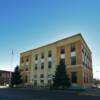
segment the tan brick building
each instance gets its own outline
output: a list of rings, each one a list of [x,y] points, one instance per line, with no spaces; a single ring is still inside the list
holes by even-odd
[[[20,54],[20,66],[22,78],[23,79],[25,84],[27,85],[42,86],[47,86],[51,84],[52,84],[53,81],[52,80],[55,73],[56,68],[59,63],[60,59],[63,59],[66,65],[66,70],[72,84],[72,86],[77,87],[90,87],[92,84],[93,77],[92,66],[92,55],[90,50],[88,46],[80,33],[75,35],[74,35],[70,37],[60,40],[59,40],[55,42],[38,48],[24,52]]]

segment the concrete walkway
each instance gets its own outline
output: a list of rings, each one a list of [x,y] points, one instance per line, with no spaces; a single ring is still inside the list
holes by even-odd
[[[81,95],[94,96],[100,96],[100,89],[99,89],[95,88],[97,89],[86,89],[86,90],[79,93],[77,94]]]

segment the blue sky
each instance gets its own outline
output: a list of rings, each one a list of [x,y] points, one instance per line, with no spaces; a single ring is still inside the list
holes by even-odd
[[[0,0],[0,69],[9,70],[11,69],[10,64],[11,66],[11,54],[12,48],[14,51],[14,58],[12,71],[16,65],[19,64],[19,54],[20,52],[35,48],[52,42],[59,39],[78,33],[82,33],[82,34],[92,51],[93,55],[93,61],[94,77],[100,78],[100,51],[100,47],[99,43],[100,39],[100,0]]]

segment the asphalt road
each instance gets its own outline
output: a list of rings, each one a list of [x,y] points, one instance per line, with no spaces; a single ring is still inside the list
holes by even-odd
[[[54,91],[48,90],[40,90],[26,89],[20,89],[16,88],[18,89],[4,88],[6,89],[0,89],[0,100],[83,100],[87,99],[92,100],[100,100],[100,97],[96,96],[85,96],[76,94],[63,91],[56,91],[52,90]]]

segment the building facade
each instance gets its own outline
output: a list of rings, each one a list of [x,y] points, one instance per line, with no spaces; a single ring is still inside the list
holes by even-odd
[[[10,80],[10,75],[13,73],[9,71],[0,70],[0,85],[8,85]]]
[[[92,66],[92,54],[88,46],[80,33],[69,37],[55,42],[38,48],[24,52],[20,54],[20,67],[22,78],[24,82],[24,84],[28,85],[41,86],[48,86],[53,83],[53,80],[55,73],[57,65],[59,65],[60,60],[63,59],[66,65],[66,71],[68,75],[73,87],[90,87],[92,84],[93,77]]]

